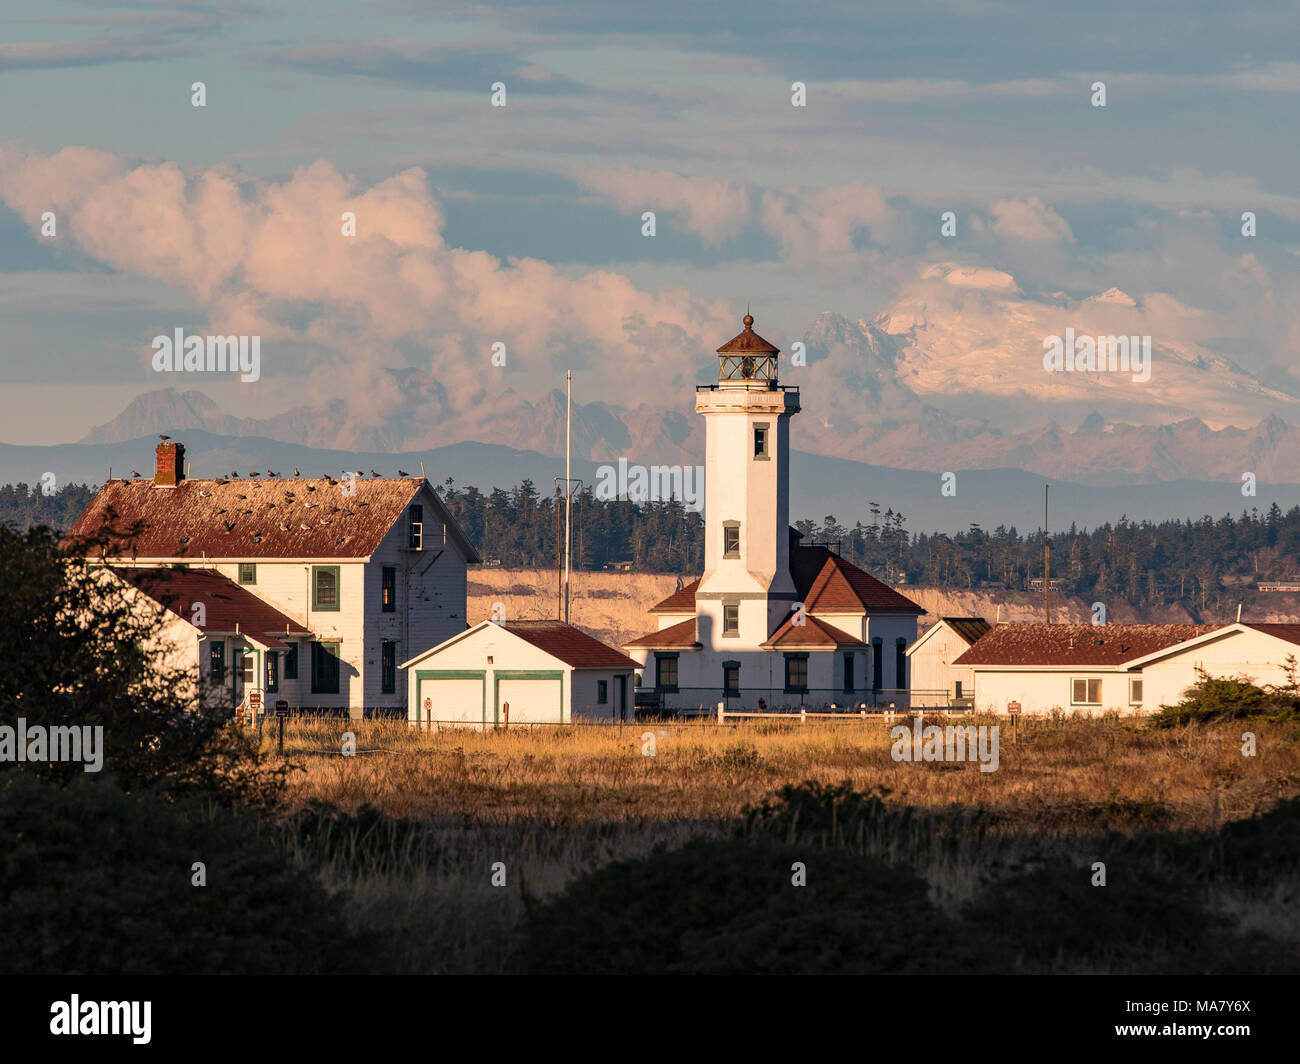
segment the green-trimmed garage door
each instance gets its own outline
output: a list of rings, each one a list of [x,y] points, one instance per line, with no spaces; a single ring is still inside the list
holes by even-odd
[[[511,725],[537,723],[562,723],[564,719],[562,703],[563,675],[561,671],[514,671],[498,670],[495,675],[497,722]],[[507,722],[504,707],[509,705]]]
[[[413,719],[422,726],[432,722],[435,726],[461,724],[483,725],[485,717],[485,676],[483,672],[465,671],[417,671],[418,698]]]

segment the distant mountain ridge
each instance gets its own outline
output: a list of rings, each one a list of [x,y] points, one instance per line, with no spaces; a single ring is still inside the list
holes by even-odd
[[[815,423],[816,411],[811,405],[795,421],[792,433],[796,446],[832,457],[870,460],[873,465],[934,471],[1008,468],[1100,486],[1190,480],[1241,481],[1242,472],[1253,472],[1258,480],[1300,481],[1300,429],[1274,414],[1247,428],[1212,428],[1196,417],[1163,425],[1113,424],[1094,411],[1072,432],[1053,423],[1012,433],[951,416],[901,394],[885,395],[882,388],[881,408],[898,413],[846,437]],[[428,442],[480,442],[538,452],[563,453],[565,400],[557,390],[533,403],[521,400],[491,422],[490,434],[454,414],[438,421],[436,434],[427,431],[433,406],[422,406],[415,431],[407,431],[397,415],[374,427],[359,426],[349,420],[346,402],[337,399],[323,407],[304,406],[266,420],[229,416],[202,392],[167,388],[141,395],[114,419],[89,431],[81,444],[121,443],[161,432],[198,430],[225,437],[254,437],[318,448],[396,454],[424,449]],[[656,411],[645,405],[622,410],[597,403],[574,404],[574,453],[592,462],[624,458],[647,465],[698,462],[703,450],[703,422],[692,413]],[[437,382],[421,381],[430,390]]]

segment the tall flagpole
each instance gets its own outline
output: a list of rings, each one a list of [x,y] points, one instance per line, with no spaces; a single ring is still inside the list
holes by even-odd
[[[569,621],[570,588],[571,500],[571,424],[572,402],[572,371],[566,371],[566,485],[565,530],[564,585],[564,620],[567,625]]]

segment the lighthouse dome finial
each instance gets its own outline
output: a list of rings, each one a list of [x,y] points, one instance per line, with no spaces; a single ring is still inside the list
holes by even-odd
[[[754,320],[753,316],[748,313],[742,319],[744,326],[748,329],[752,327]]]

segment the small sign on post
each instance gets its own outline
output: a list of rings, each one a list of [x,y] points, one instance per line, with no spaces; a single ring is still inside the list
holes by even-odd
[[[276,716],[278,723],[278,756],[283,756],[284,744],[284,735],[285,721],[289,715],[289,708],[286,700],[278,700],[276,704]]]
[[[252,720],[256,720],[260,717],[262,709],[262,691],[255,689],[249,691],[248,700],[249,712]]]

